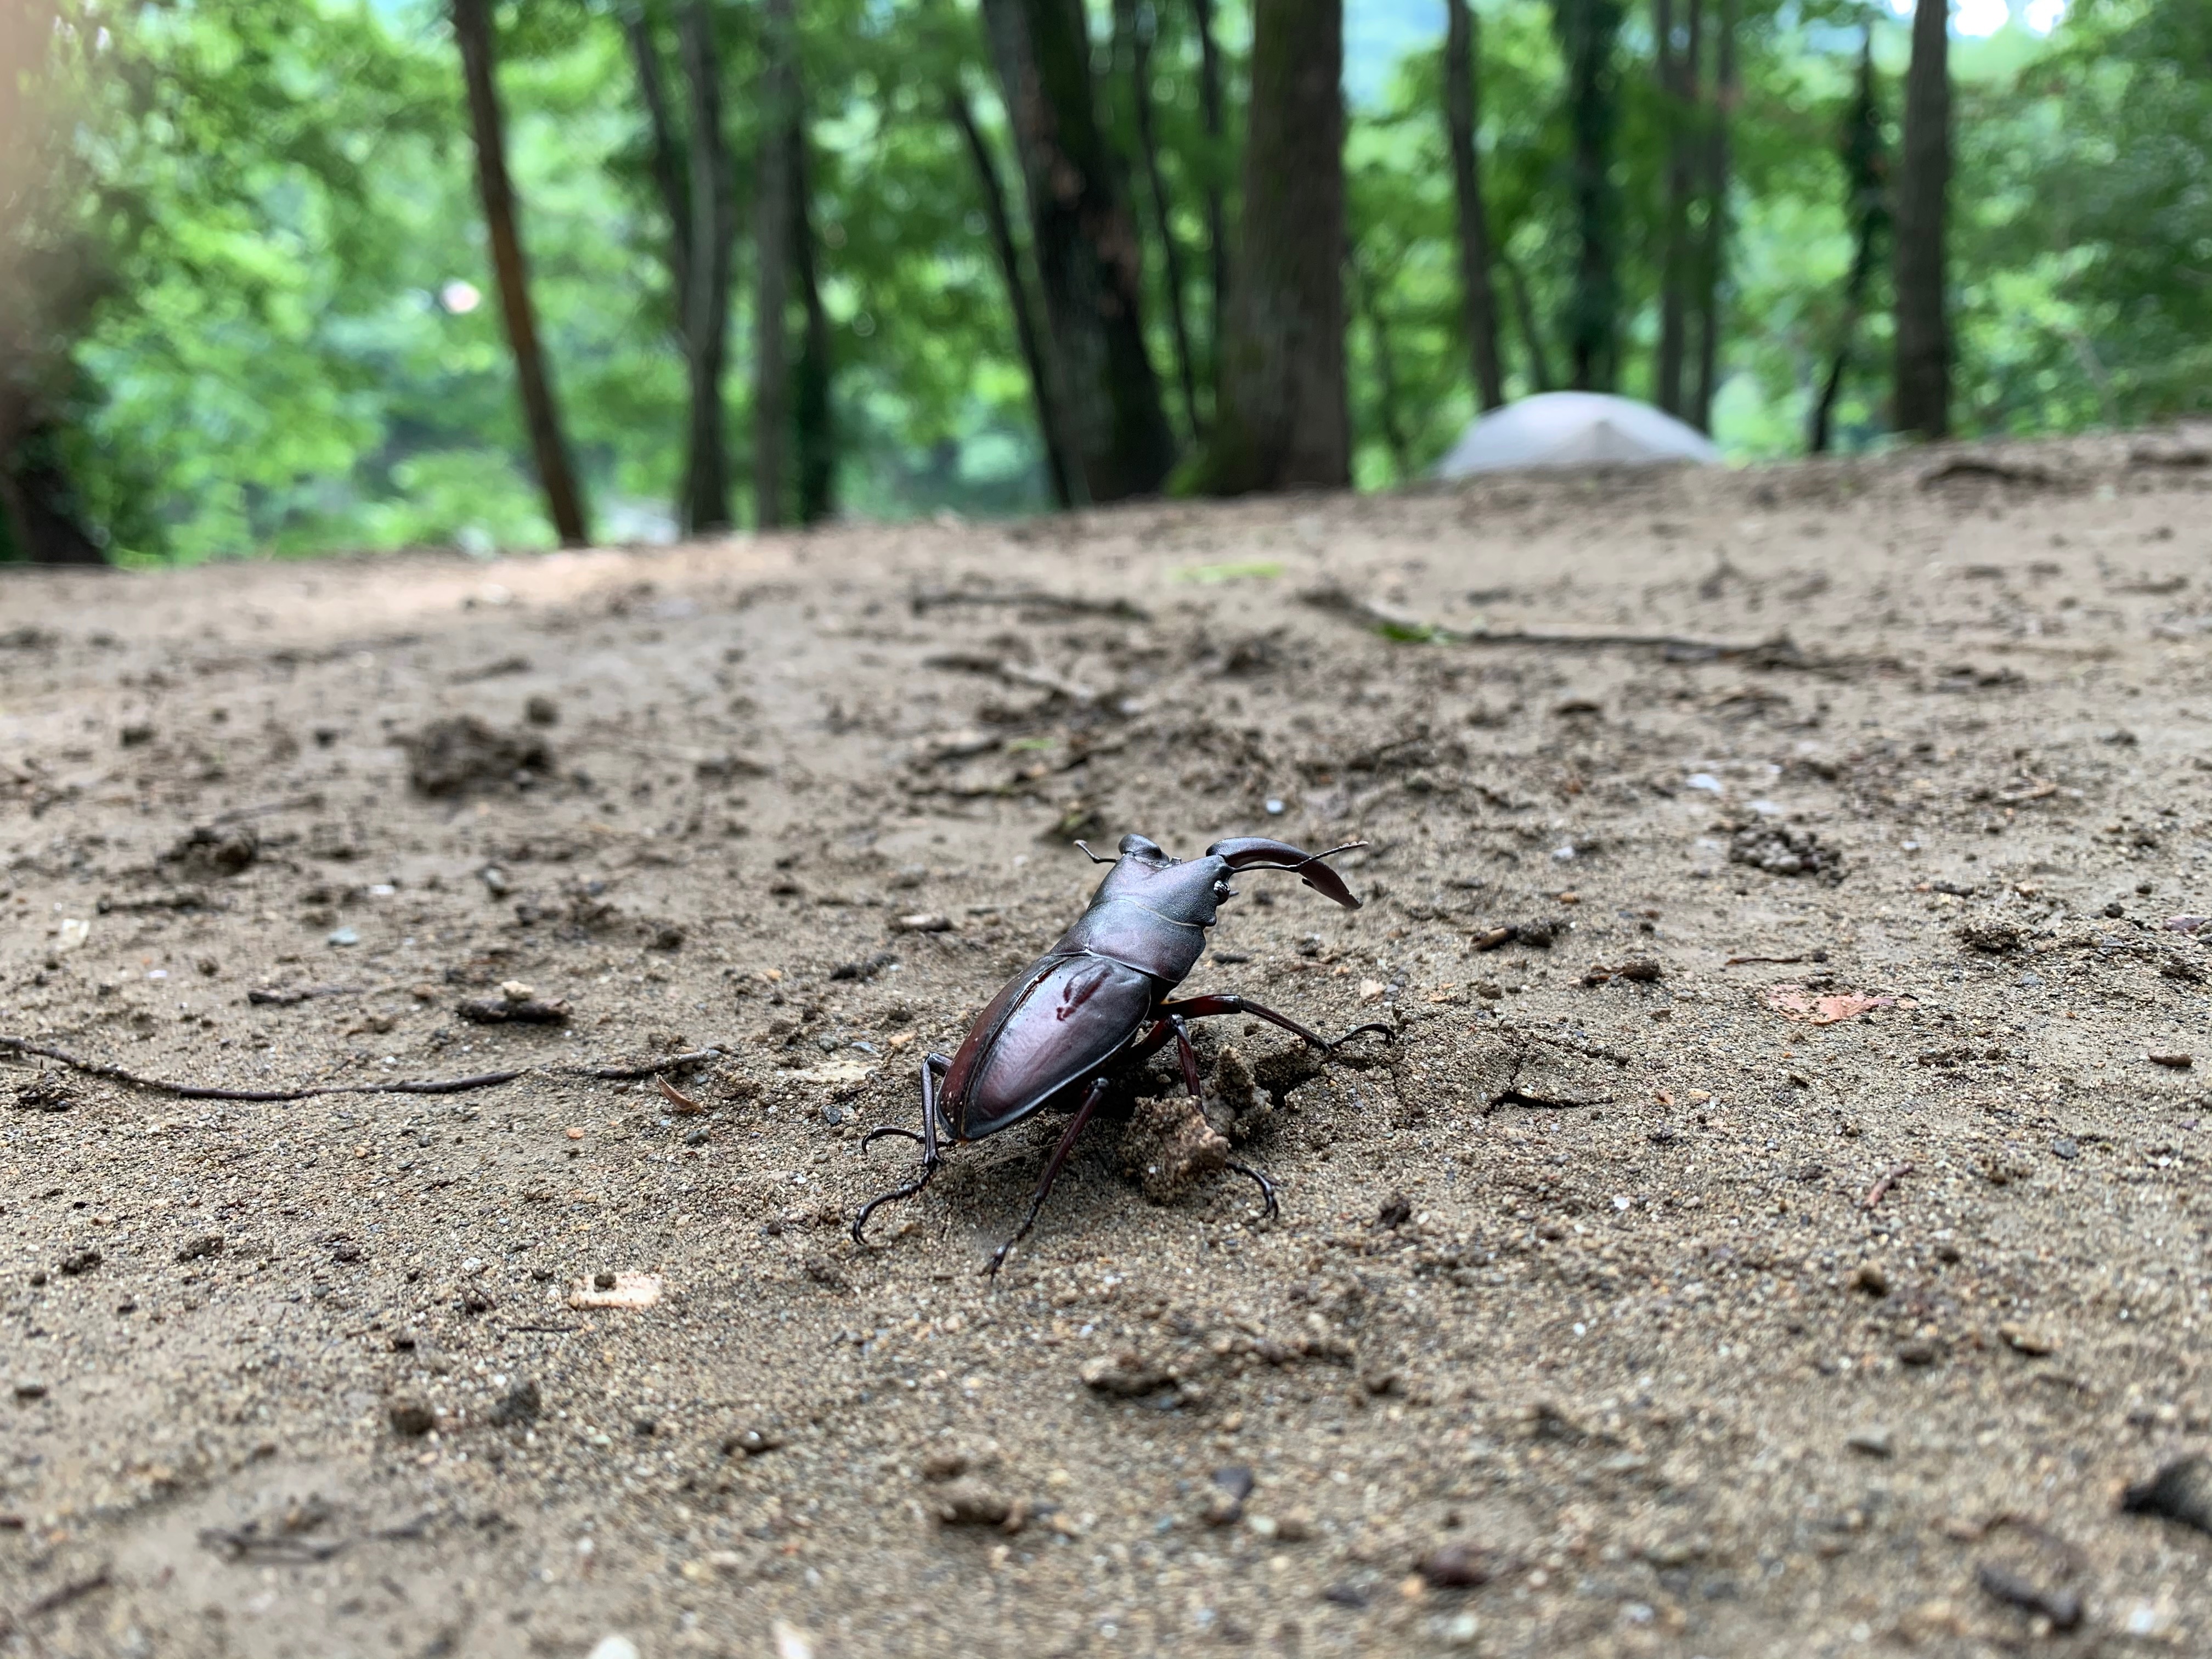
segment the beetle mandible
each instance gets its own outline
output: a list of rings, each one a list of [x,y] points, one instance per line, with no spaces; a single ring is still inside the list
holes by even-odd
[[[943,1163],[942,1144],[975,1141],[1000,1132],[1050,1106],[1080,1103],[1048,1159],[1019,1228],[995,1251],[986,1271],[995,1275],[1010,1249],[1029,1232],[1077,1139],[1118,1075],[1173,1041],[1188,1094],[1200,1097],[1200,1077],[1187,1021],[1238,1013],[1268,1021],[1327,1053],[1364,1033],[1389,1031],[1384,1024],[1364,1024],[1332,1042],[1286,1016],[1235,994],[1172,997],[1202,954],[1220,902],[1235,896],[1229,876],[1252,867],[1291,871],[1311,888],[1349,910],[1361,904],[1326,859],[1366,845],[1356,841],[1316,854],[1264,836],[1217,841],[1200,860],[1177,860],[1145,836],[1123,836],[1116,860],[1099,857],[1080,841],[1074,844],[1096,863],[1111,864],[1083,915],[1051,949],[1007,984],[977,1017],[955,1054],[929,1054],[921,1065],[922,1129],[881,1125],[863,1138],[862,1148],[889,1134],[919,1142],[922,1154],[914,1179],[872,1200],[855,1218],[851,1231],[860,1244],[870,1214],[884,1203],[918,1195]],[[1273,1182],[1256,1169],[1232,1161],[1227,1166],[1259,1184],[1268,1216],[1278,1212]]]

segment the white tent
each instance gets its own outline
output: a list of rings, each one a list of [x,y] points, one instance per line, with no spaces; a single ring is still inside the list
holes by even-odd
[[[1614,395],[1580,392],[1557,392],[1533,395],[1485,415],[1470,424],[1450,452],[1436,465],[1435,476],[1444,478],[1515,468],[1719,461],[1719,451],[1707,437],[1686,423],[1648,404]]]

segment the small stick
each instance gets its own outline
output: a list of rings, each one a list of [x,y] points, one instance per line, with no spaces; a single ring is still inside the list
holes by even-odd
[[[108,1063],[87,1059],[20,1037],[0,1035],[0,1052],[27,1054],[52,1060],[78,1073],[176,1098],[275,1103],[340,1095],[447,1095],[496,1087],[534,1073],[550,1077],[612,1081],[635,1080],[654,1075],[659,1069],[720,1058],[720,1050],[708,1048],[669,1057],[642,1066],[522,1067],[454,1078],[257,1090],[191,1085],[143,1075]]]
[[[104,1566],[84,1577],[67,1582],[24,1607],[20,1619],[24,1621],[56,1611],[84,1596],[107,1587],[111,1582],[110,1570]],[[9,1626],[0,1623],[0,1634],[5,1634]],[[16,1622],[15,1628],[21,1629],[21,1622]]]
[[[354,986],[325,985],[303,988],[252,988],[246,994],[246,1001],[252,1006],[294,1006],[301,1001],[320,998],[349,995],[358,994],[361,988]]]
[[[1917,1172],[1913,1164],[1905,1162],[1896,1164],[1882,1174],[1869,1188],[1863,1202],[1863,1207],[1870,1211],[1875,1208],[1896,1181],[1902,1177]]]
[[[1741,956],[1729,957],[1723,965],[1728,967],[1753,964],[1791,964],[1802,963],[1808,959],[1802,954],[1786,957]]]
[[[914,614],[920,616],[936,607],[949,605],[1013,605],[1054,611],[1066,615],[1098,615],[1139,622],[1150,621],[1150,614],[1124,598],[1108,600],[1034,590],[986,591],[926,590],[913,593],[910,602]]]
[[[1316,609],[1336,611],[1397,640],[1446,644],[1545,647],[1570,649],[1655,648],[1690,658],[1705,659],[1766,656],[1781,664],[1806,665],[1811,660],[1784,635],[1761,641],[1711,639],[1658,633],[1631,633],[1565,626],[1458,629],[1424,620],[1403,617],[1334,589],[1322,588],[1300,596]]]
[[[710,1047],[660,1058],[643,1064],[623,1064],[593,1067],[574,1066],[556,1068],[569,1075],[606,1080],[639,1080],[655,1076],[659,1072],[701,1064],[724,1057],[723,1050]]]

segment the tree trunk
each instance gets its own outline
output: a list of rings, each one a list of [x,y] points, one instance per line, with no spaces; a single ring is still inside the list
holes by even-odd
[[[1563,325],[1569,349],[1571,383],[1576,389],[1612,391],[1617,374],[1619,290],[1619,198],[1611,174],[1619,116],[1615,48],[1621,21],[1620,0],[1553,0],[1553,25],[1566,65],[1567,115],[1571,135],[1571,191],[1577,246],[1573,280]]]
[[[1951,351],[1945,300],[1947,196],[1951,162],[1950,93],[1948,72],[1948,0],[1918,0],[1913,21],[1911,53],[1905,92],[1901,162],[1897,180],[1894,212],[1895,356],[1894,422],[1897,430],[1934,440],[1948,434]]]
[[[1445,118],[1455,181],[1463,307],[1473,380],[1481,410],[1502,406],[1504,398],[1489,235],[1477,144],[1480,123],[1480,27],[1466,0],[1446,0],[1447,31],[1444,68]],[[1370,314],[1370,324],[1379,333],[1380,321]]]
[[[1655,29],[1658,47],[1658,75],[1666,122],[1668,157],[1666,216],[1663,232],[1660,338],[1655,376],[1655,401],[1664,411],[1680,416],[1684,410],[1684,373],[1690,283],[1696,264],[1691,238],[1690,210],[1695,191],[1698,133],[1701,118],[1704,0],[1687,0],[1686,37],[1676,50],[1672,0],[1655,0]]]
[[[1187,428],[1194,441],[1201,435],[1191,341],[1186,315],[1182,252],[1172,224],[1171,205],[1160,164],[1154,129],[1150,64],[1154,22],[1149,3],[1140,7],[1137,0],[1115,0],[1115,33],[1126,40],[1136,136],[1147,183],[1155,234],[1161,246],[1172,335]]]
[[[519,208],[506,166],[502,113],[495,82],[495,60],[489,0],[452,0],[452,21],[462,59],[476,154],[477,179],[490,250],[528,433],[549,514],[562,546],[587,546],[589,538],[585,504],[572,468],[550,374],[540,345],[518,222]]]
[[[1091,46],[1079,0],[984,0],[983,10],[1022,161],[1032,225],[1032,242],[1041,280],[1066,430],[1089,499],[1101,502],[1156,492],[1166,478],[1176,451],[1143,331],[1139,243],[1115,182],[1117,169],[1098,122],[1091,70]]]
[[[1552,391],[1556,386],[1540,321],[1527,280],[1518,264],[1501,249],[1497,256],[1498,264],[1504,270],[1514,295],[1516,319],[1528,358],[1533,389],[1538,392]]]
[[[830,325],[818,282],[817,244],[811,216],[809,141],[803,103],[790,127],[793,261],[805,320],[793,389],[793,414],[796,444],[798,515],[800,524],[814,524],[830,518],[835,511],[836,448],[831,404],[832,376]]]
[[[1222,68],[1214,32],[1212,0],[1192,0],[1200,55],[1200,86],[1201,116],[1209,146],[1205,190],[1205,211],[1207,228],[1210,292],[1208,315],[1211,365],[1208,381],[1218,398],[1220,349],[1230,280],[1228,246],[1223,179],[1225,134]]]
[[[1711,430],[1712,402],[1717,390],[1719,344],[1723,331],[1723,295],[1728,238],[1730,158],[1729,124],[1739,99],[1735,52],[1738,0],[1720,0],[1717,29],[1715,100],[1707,124],[1707,208],[1699,264],[1698,325],[1697,374],[1688,418],[1701,432]]]
[[[791,152],[784,137],[796,100],[792,0],[766,0],[764,60],[759,97],[763,135],[756,171],[752,476],[756,526],[765,530],[784,523],[785,459],[791,412],[786,316],[792,218]]]
[[[43,423],[31,426],[0,448],[0,514],[4,515],[5,544],[15,558],[38,565],[100,566],[106,562],[103,550],[85,523],[68,471],[58,453],[54,428]]]
[[[1409,447],[1400,415],[1400,392],[1395,364],[1375,280],[1356,256],[1350,262],[1360,302],[1368,326],[1376,369],[1379,420],[1385,442],[1392,457],[1395,479],[1403,480],[1411,471]]]
[[[1844,307],[1836,343],[1811,418],[1808,453],[1824,453],[1831,445],[1832,410],[1850,363],[1856,336],[1877,256],[1878,240],[1887,226],[1886,187],[1887,162],[1869,27],[1863,45],[1856,95],[1844,124],[1839,156],[1846,178],[1846,212],[1856,234],[1854,257],[1846,277]]]
[[[1341,0],[1262,0],[1255,11],[1238,280],[1231,290],[1222,365],[1222,386],[1206,483],[1218,494],[1346,485],[1351,477],[1342,285],[1346,240],[1343,140]]]
[[[679,46],[690,96],[688,286],[684,295],[684,334],[690,386],[690,419],[683,517],[687,531],[696,534],[726,530],[732,525],[723,393],[734,234],[733,183],[721,116],[720,60],[713,33],[713,12],[707,0],[688,0],[678,18]]]
[[[686,327],[689,287],[690,205],[683,162],[666,95],[659,58],[645,10],[641,4],[626,10],[623,22],[638,79],[641,100],[647,118],[652,174],[670,226],[668,263],[679,337]]]
[[[1023,270],[997,167],[957,81],[949,83],[945,93],[948,112],[961,131],[975,169],[988,226],[1030,383],[1040,442],[1054,501],[1063,511],[1079,504],[1076,486],[1081,482],[1059,416],[1055,379],[1035,322],[1028,283]]]

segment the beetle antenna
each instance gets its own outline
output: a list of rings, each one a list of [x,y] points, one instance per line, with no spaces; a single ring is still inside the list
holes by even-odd
[[[1116,860],[1100,856],[1091,850],[1085,841],[1078,839],[1072,844],[1083,852],[1095,864],[1115,864]]]
[[[1310,854],[1298,866],[1290,866],[1294,870],[1303,867],[1304,864],[1323,861],[1339,854],[1366,847],[1369,843],[1363,840],[1356,840],[1329,849]]]

